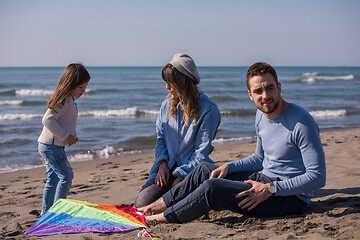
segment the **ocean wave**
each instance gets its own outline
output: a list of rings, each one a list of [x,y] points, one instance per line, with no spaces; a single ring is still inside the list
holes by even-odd
[[[115,110],[97,110],[93,111],[81,112],[79,114],[80,117],[84,117],[105,118],[133,118],[145,115],[157,116],[158,112],[157,110],[142,110],[135,107],[130,108]],[[44,114],[21,113],[23,114],[15,113],[9,114],[11,113],[7,114],[0,114],[0,121],[13,120],[30,120],[36,118],[42,118]]]
[[[225,138],[217,138],[212,141],[212,143],[216,144],[220,144],[234,142],[238,142],[245,141],[254,140],[257,138],[254,136],[246,136],[244,137]]]
[[[211,100],[213,100],[215,102],[227,102],[237,100],[237,99],[231,96],[225,95],[216,95],[212,97],[211,96]]]
[[[320,74],[317,72],[307,72],[309,73],[304,73],[301,75],[306,76],[315,76]]]
[[[153,110],[142,110],[135,107],[131,107],[131,108],[122,109],[114,110],[98,110],[83,112],[79,113],[79,116],[89,116],[99,118],[104,118],[123,117],[136,117],[142,115],[157,115],[159,111]]]
[[[18,96],[51,96],[53,93],[54,92],[50,90],[34,89],[16,89],[15,91],[15,95]]]
[[[30,120],[36,118],[40,118],[44,115],[40,114],[27,114],[23,113],[25,114],[0,114],[0,121],[17,120]]]
[[[0,95],[9,96],[15,96],[15,91],[17,90],[6,90],[4,91],[0,91]]]
[[[116,89],[87,89],[86,92],[87,93],[91,94],[96,93],[107,93],[120,92],[120,90]]]
[[[327,110],[311,111],[310,113],[313,117],[318,119],[333,118],[340,118],[345,117],[345,116],[347,112],[345,109],[342,109],[338,110]]]
[[[119,155],[123,150],[124,149],[120,148],[117,149],[110,146],[106,146],[105,148],[97,150],[90,150],[85,153],[79,153],[72,155],[71,155],[68,157],[70,162],[86,161],[91,160],[99,158],[110,158],[108,157]]]
[[[240,117],[251,116],[255,115],[256,112],[255,111],[247,110],[232,110],[230,111],[222,111],[220,112],[222,116],[231,117]]]
[[[126,149],[120,147],[116,148],[109,146],[107,146],[102,149],[94,150],[90,150],[84,153],[78,153],[73,155],[69,155],[68,158],[70,162],[88,161],[89,160],[100,159],[113,157],[123,155],[129,155],[143,153],[149,151],[147,150],[136,149],[134,150],[124,150]]]
[[[300,81],[311,84],[315,82],[315,78],[311,77],[303,79]]]
[[[15,171],[31,169],[44,166],[43,164],[39,165],[20,165],[22,166],[18,165],[7,165],[3,167],[0,167],[0,173],[8,172],[12,172]]]
[[[354,75],[350,74],[351,75],[339,76],[316,76],[315,79],[324,80],[350,80],[354,79]]]
[[[301,79],[302,82],[310,83],[314,83],[317,80],[331,81],[340,80],[352,80],[354,79],[354,75],[350,74],[351,75],[339,76],[325,76],[309,75],[306,76],[310,76],[304,79]]]
[[[21,105],[25,102],[21,100],[7,100],[5,101],[0,101],[0,106],[5,106],[9,105],[12,106]]]

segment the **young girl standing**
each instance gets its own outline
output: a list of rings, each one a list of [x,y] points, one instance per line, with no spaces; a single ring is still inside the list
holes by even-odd
[[[76,143],[78,139],[76,135],[76,126],[78,114],[77,107],[75,101],[76,98],[80,98],[84,93],[90,79],[90,75],[82,64],[70,64],[65,69],[60,78],[57,88],[47,103],[47,110],[42,120],[44,126],[41,134],[38,139],[38,148],[40,155],[44,158],[46,166],[47,180],[44,189],[41,216],[60,198],[66,198],[73,179],[73,172],[65,153],[65,146],[70,146]]]

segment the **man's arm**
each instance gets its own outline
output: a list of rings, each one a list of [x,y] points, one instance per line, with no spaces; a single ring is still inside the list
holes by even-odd
[[[301,153],[302,158],[305,169],[305,173],[287,180],[282,181],[278,181],[275,183],[276,187],[276,196],[282,196],[295,195],[300,194],[306,192],[310,192],[316,189],[324,186],[326,182],[326,176],[325,157],[320,138],[319,137],[319,132],[316,123],[310,119],[305,124],[301,123],[297,124],[293,132],[293,141],[298,147]]]
[[[261,171],[263,167],[262,168],[262,163],[264,158],[264,154],[262,146],[262,142],[260,138],[258,136],[257,141],[257,143],[255,153],[243,159],[236,161],[231,162],[226,164],[229,168],[229,173],[232,173],[240,171],[252,171],[254,172]]]

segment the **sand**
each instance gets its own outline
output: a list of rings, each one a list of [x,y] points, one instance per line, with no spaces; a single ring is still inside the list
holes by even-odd
[[[360,128],[342,131],[322,132],[321,137],[326,156],[327,170],[327,183],[325,187],[316,191],[311,205],[305,214],[298,216],[290,216],[274,219],[249,218],[229,211],[211,212],[207,215],[186,224],[154,224],[148,227],[148,231],[153,231],[161,239],[359,239],[360,233]],[[125,156],[82,162],[72,163],[75,176],[68,198],[110,204],[132,204],[140,188],[147,179],[149,169],[154,161],[154,153]],[[36,237],[30,237],[22,234],[38,219],[41,207],[42,193],[46,176],[44,167],[0,174],[0,239],[42,239]],[[255,149],[255,142],[247,142],[217,145],[211,157],[217,164],[240,159],[252,153]],[[95,233],[58,235],[42,237],[44,239],[138,239],[137,235],[139,229],[125,233],[103,234]]]

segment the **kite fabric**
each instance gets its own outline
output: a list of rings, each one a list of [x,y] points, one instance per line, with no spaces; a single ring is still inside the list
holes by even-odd
[[[59,199],[50,209],[25,232],[25,235],[42,236],[59,234],[76,233],[99,232],[99,233],[114,232],[122,232],[140,228],[144,228],[148,227],[142,214],[138,213],[135,206],[115,205],[94,203],[90,202],[67,199]]]

